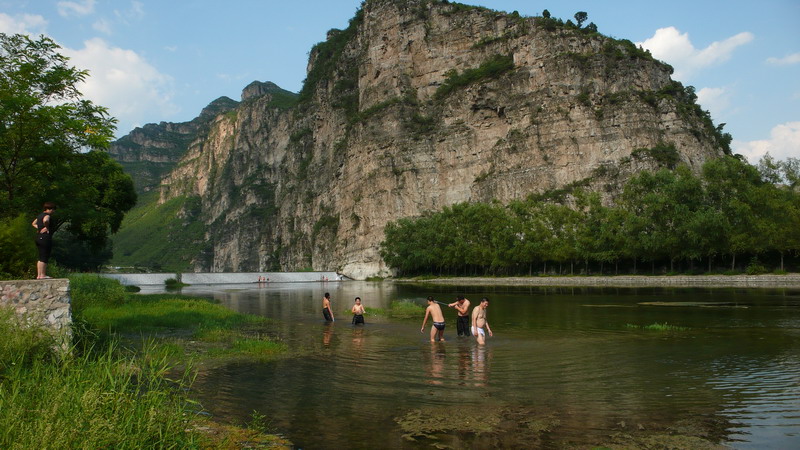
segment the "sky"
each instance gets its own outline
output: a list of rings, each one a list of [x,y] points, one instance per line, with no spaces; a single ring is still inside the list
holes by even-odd
[[[254,80],[273,82],[290,91],[299,92],[306,74],[308,52],[314,44],[324,40],[328,29],[346,27],[362,0],[92,0],[0,0],[0,33],[45,34],[57,42],[76,68],[90,70],[90,77],[80,89],[86,97],[107,108],[119,120],[117,137],[147,123],[178,122],[193,120],[208,103],[223,95],[239,101],[242,88]],[[675,68],[674,79],[695,87],[700,105],[733,136],[733,151],[755,162],[768,151],[775,159],[800,158],[800,0],[675,0],[668,2],[617,0],[476,0],[462,2],[534,17],[547,8],[555,18],[571,19],[577,11],[584,11],[602,34],[635,42]]]

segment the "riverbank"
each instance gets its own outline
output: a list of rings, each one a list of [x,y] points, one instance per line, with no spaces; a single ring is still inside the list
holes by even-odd
[[[407,283],[418,283],[475,286],[529,286],[552,287],[697,287],[720,288],[800,288],[800,274],[793,273],[782,275],[767,274],[763,275],[698,275],[652,276],[640,275],[601,276],[535,277],[448,277],[426,278],[395,279],[394,282]]]
[[[286,353],[286,345],[268,336],[273,322],[262,317],[237,313],[207,300],[188,298],[170,294],[148,295],[129,294],[118,281],[92,276],[70,276],[70,291],[74,316],[72,345],[66,353],[54,352],[53,337],[42,328],[24,324],[9,308],[0,309],[0,332],[5,338],[0,341],[0,448],[47,448],[54,442],[68,448],[239,448],[253,446],[260,448],[291,448],[291,443],[279,436],[267,433],[265,417],[256,415],[236,424],[217,424],[191,396],[191,388],[197,372],[208,367],[237,360],[250,361],[272,360]]]

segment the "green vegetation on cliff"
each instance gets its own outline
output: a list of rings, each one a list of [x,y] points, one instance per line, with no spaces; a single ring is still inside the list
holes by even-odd
[[[191,268],[192,261],[206,248],[207,244],[204,238],[205,232],[205,225],[199,216],[200,212],[200,199],[196,197],[178,197],[158,205],[158,192],[150,192],[142,196],[140,203],[127,215],[119,232],[113,237],[114,253],[111,263],[120,266],[144,266],[157,271],[183,271]]]

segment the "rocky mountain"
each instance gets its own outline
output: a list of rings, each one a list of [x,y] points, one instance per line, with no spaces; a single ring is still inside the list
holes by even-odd
[[[307,78],[298,96],[269,83],[253,83],[244,90],[240,104],[227,99],[212,119],[209,113],[191,132],[189,124],[148,125],[115,143],[114,156],[131,167],[160,167],[137,176],[148,187],[160,176],[160,204],[179,198],[198,199],[180,213],[183,220],[203,222],[203,247],[189,263],[192,269],[215,271],[295,270],[299,269],[336,270],[357,278],[389,273],[378,252],[385,224],[398,218],[416,216],[457,202],[498,200],[504,202],[537,193],[583,185],[602,190],[611,200],[623,180],[634,172],[682,162],[697,170],[706,159],[722,155],[730,141],[695,102],[694,90],[670,79],[672,68],[626,40],[618,40],[598,34],[593,27],[580,27],[547,17],[527,17],[438,0],[367,0],[345,30],[331,30],[326,41],[316,45],[310,53]]]

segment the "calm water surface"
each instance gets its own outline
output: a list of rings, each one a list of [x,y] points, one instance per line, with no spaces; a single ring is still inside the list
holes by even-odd
[[[457,447],[550,447],[607,445],[625,437],[658,439],[659,434],[698,436],[736,448],[800,448],[800,290],[690,289],[620,289],[409,286],[389,283],[348,282],[326,283],[187,287],[182,293],[210,297],[237,311],[278,319],[275,334],[301,355],[267,363],[233,364],[202,373],[195,384],[196,396],[207,410],[219,419],[241,423],[249,421],[253,410],[271,419],[270,427],[303,448],[418,448],[436,444]],[[475,304],[484,295],[491,299],[487,317],[495,335],[481,348],[471,338],[456,338],[455,311],[446,310],[448,342],[432,344],[418,331],[423,317],[408,320],[368,318],[366,326],[352,327],[349,312],[354,296],[361,296],[367,307],[388,308],[393,300],[412,300],[422,305],[427,294],[447,303],[461,292]],[[331,325],[323,323],[320,297],[330,291],[338,321]],[[635,327],[663,323],[687,328],[679,331],[648,331]],[[492,422],[492,431],[479,434],[459,432],[482,423]],[[712,304],[677,306],[641,305],[647,302],[699,302]],[[416,417],[426,431],[402,429]]]

